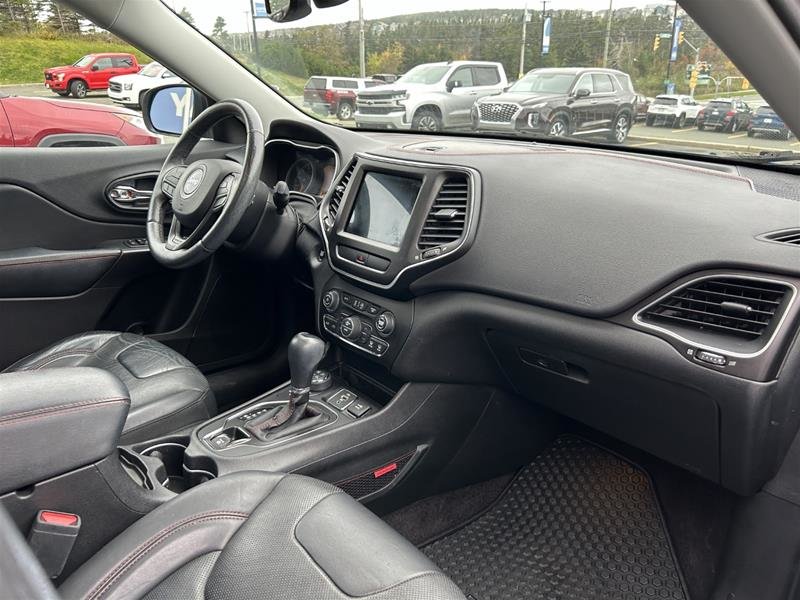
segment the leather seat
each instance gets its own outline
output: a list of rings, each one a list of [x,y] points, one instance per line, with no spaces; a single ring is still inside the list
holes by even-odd
[[[118,536],[65,581],[58,591],[63,599],[105,600],[118,598],[235,600],[242,599],[318,600],[358,598],[362,600],[466,600],[457,587],[432,562],[390,527],[338,488],[303,476],[250,471],[232,474],[203,484],[180,495],[151,512]]]
[[[10,366],[4,372],[83,366],[97,367],[115,374],[127,387],[130,397],[130,408],[121,439],[121,443],[131,443],[151,439],[177,430],[188,425],[208,419],[217,413],[216,402],[207,380],[193,364],[172,349],[147,337],[128,333],[98,331],[86,333],[67,338]]]

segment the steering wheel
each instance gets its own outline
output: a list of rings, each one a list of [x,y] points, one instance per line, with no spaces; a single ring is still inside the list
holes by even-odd
[[[162,265],[172,268],[184,268],[203,261],[221,247],[234,231],[248,207],[252,204],[260,179],[265,151],[265,136],[260,116],[252,105],[240,99],[231,99],[219,102],[206,109],[192,121],[172,148],[158,176],[150,202],[147,221],[147,237],[152,255]],[[221,120],[237,116],[244,124],[246,133],[245,154],[242,164],[226,159],[205,159],[190,161],[189,156],[204,134]],[[171,212],[169,225],[166,220]]]

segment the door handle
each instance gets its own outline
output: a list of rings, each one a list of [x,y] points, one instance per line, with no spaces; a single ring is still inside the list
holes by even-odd
[[[598,104],[599,101],[597,100],[590,100],[590,104]]]
[[[119,208],[126,210],[147,210],[149,206],[149,202],[152,195],[152,190],[140,190],[128,185],[117,185],[108,190],[107,195],[110,202]]]

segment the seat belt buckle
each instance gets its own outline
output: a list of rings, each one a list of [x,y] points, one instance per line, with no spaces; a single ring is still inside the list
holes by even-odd
[[[41,510],[37,514],[28,537],[28,542],[33,552],[50,578],[56,578],[61,574],[72,550],[81,526],[81,520],[78,515],[59,511]]]

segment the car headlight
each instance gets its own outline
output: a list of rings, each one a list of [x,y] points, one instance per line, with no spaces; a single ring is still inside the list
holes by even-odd
[[[539,123],[540,116],[538,112],[530,112],[527,117],[527,123],[528,127],[532,128],[536,128]]]
[[[133,89],[133,84],[131,83],[124,83],[123,85],[123,89],[127,91],[129,91]]]
[[[146,125],[142,117],[137,115],[127,114],[117,114],[118,117],[134,126],[143,130],[147,131]]]
[[[57,73],[56,79],[60,82],[62,82],[64,80],[65,74],[63,73],[59,73],[58,75]]]

